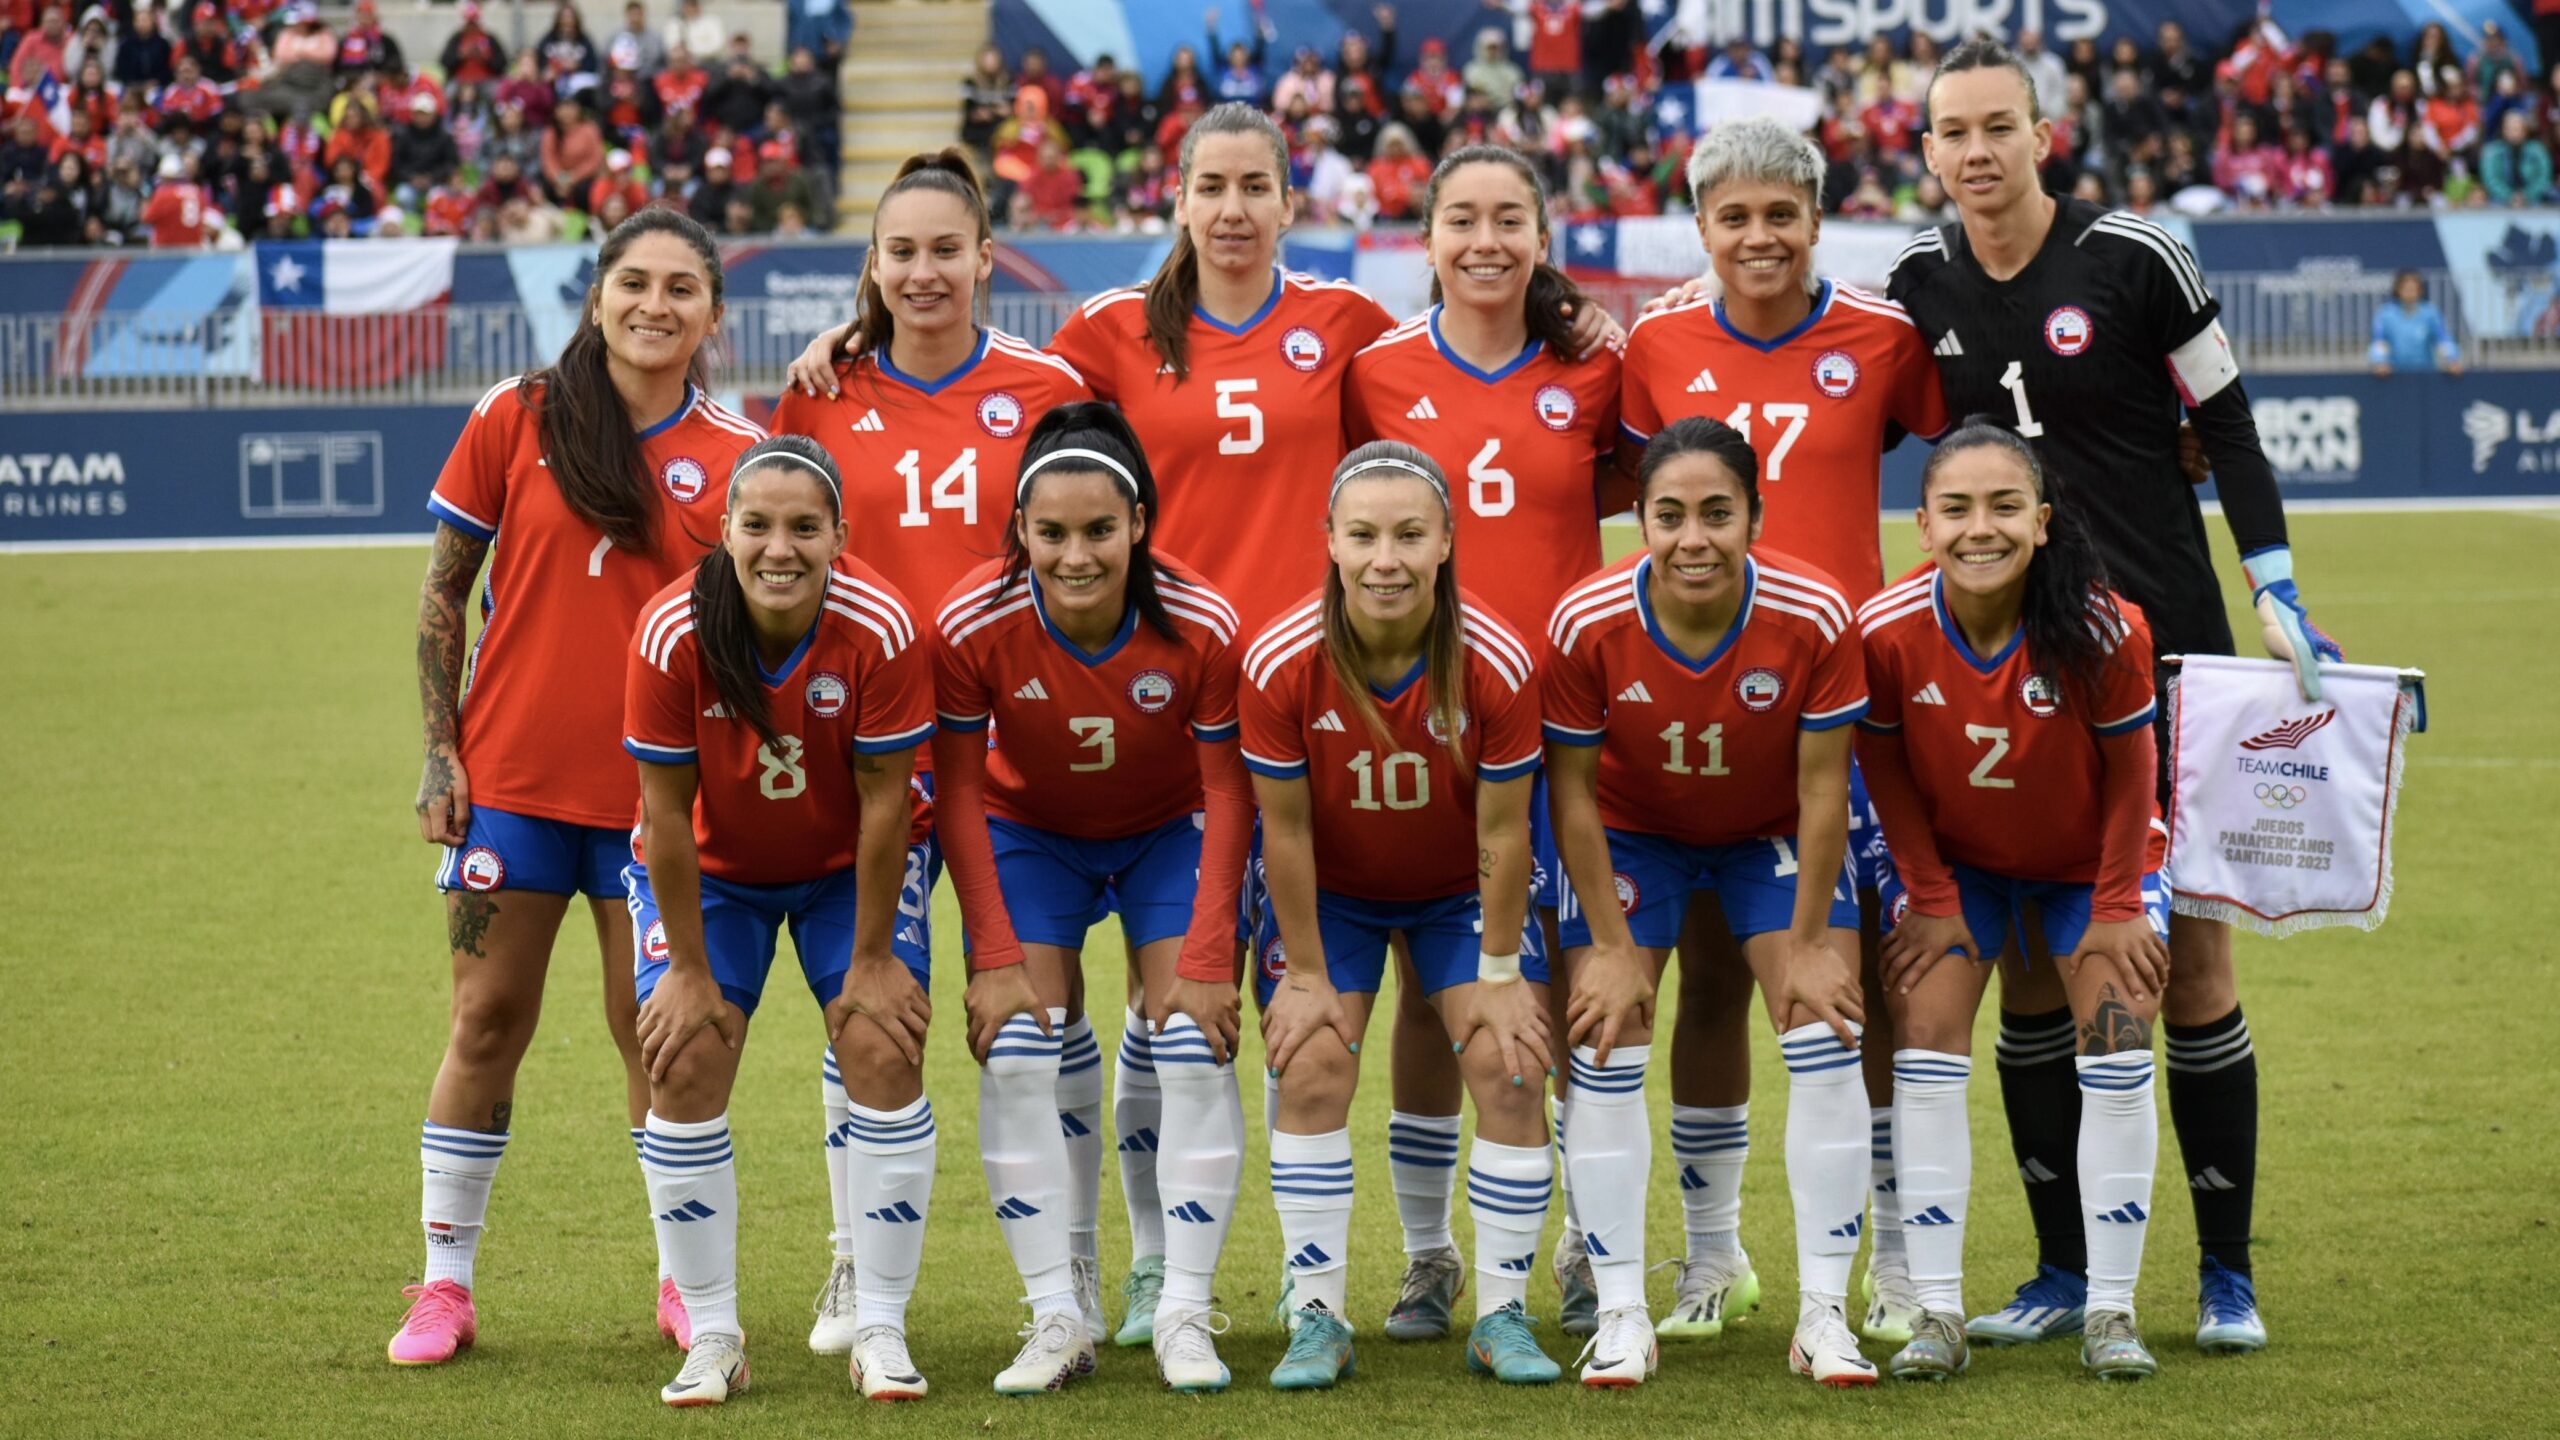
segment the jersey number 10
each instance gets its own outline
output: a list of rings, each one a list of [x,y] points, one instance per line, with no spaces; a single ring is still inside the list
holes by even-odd
[[[1421,809],[1430,803],[1429,770],[1425,756],[1411,752],[1393,752],[1380,761],[1370,751],[1362,750],[1348,764],[1355,774],[1356,792],[1352,808],[1365,811]]]

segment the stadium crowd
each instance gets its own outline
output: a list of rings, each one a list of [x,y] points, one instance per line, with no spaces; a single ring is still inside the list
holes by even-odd
[[[465,0],[438,55],[411,60],[363,0],[339,29],[306,0],[106,0],[75,12],[60,0],[0,0],[0,221],[18,225],[21,245],[144,244],[188,247],[238,237],[434,234],[513,243],[576,238],[656,200],[673,200],[717,233],[794,235],[833,228],[841,115],[837,71],[853,33],[848,7],[795,5],[780,71],[698,0],[659,14],[632,0],[611,35],[591,36],[573,5],[560,4],[541,38],[512,54]],[[1070,74],[1035,46],[1010,59],[991,44],[962,83],[961,134],[987,165],[1000,222],[1049,230],[1159,228],[1170,221],[1173,157],[1189,124],[1216,102],[1244,99],[1270,110],[1291,139],[1293,182],[1309,223],[1409,222],[1434,160],[1461,145],[1492,140],[1532,157],[1568,218],[1650,215],[1686,205],[1682,173],[1697,117],[1665,90],[1695,80],[1760,80],[1815,91],[1830,213],[1916,222],[1953,213],[1920,157],[1921,93],[1940,48],[1924,34],[1817,53],[1793,41],[1647,48],[1634,6],[1587,7],[1578,0],[1487,0],[1491,23],[1472,36],[1407,38],[1387,3],[1333,47],[1276,55],[1269,20],[1206,9],[1200,44],[1180,46],[1159,81],[1105,56]],[[2493,21],[2467,54],[2434,22],[2404,45],[2382,36],[2347,54],[2322,30],[2291,37],[2261,17],[2212,50],[2165,22],[2147,50],[2129,38],[2052,48],[2032,29],[2016,36],[2056,135],[2047,186],[2136,211],[2553,204],[2560,63],[2537,79]]]

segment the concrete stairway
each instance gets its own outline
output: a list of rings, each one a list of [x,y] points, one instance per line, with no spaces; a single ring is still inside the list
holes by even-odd
[[[855,32],[842,69],[842,184],[837,204],[839,231],[867,235],[876,198],[908,156],[957,142],[962,84],[989,32],[988,0],[855,0]]]

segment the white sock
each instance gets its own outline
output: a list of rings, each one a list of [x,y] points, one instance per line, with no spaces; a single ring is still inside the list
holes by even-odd
[[[1479,1318],[1515,1301],[1525,1303],[1528,1283],[1552,1197],[1552,1163],[1547,1146],[1515,1147],[1488,1141],[1479,1134],[1471,1144],[1468,1169],[1469,1208],[1475,1231],[1477,1313]]]
[[[1157,1178],[1162,1102],[1146,1021],[1137,1011],[1127,1011],[1117,1055],[1112,1106],[1119,1168],[1130,1230],[1132,1260],[1165,1253],[1165,1233]]]
[[[1704,1107],[1673,1105],[1670,1133],[1671,1146],[1679,1174],[1687,1257],[1694,1260],[1711,1255],[1732,1255],[1739,1251],[1738,1233],[1741,1207],[1741,1185],[1749,1152],[1748,1103],[1736,1106]]]
[[[664,1245],[660,1244],[658,1248],[658,1275],[662,1282],[672,1278],[671,1266]],[[635,1160],[641,1159],[644,1155],[645,1128],[633,1128],[628,1132],[634,1148]],[[647,1182],[647,1171],[644,1163],[642,1169],[644,1192]]]
[[[1570,1112],[1570,1085],[1559,1087],[1562,1092],[1549,1097],[1552,1141],[1555,1153],[1555,1171],[1558,1184],[1563,1193],[1563,1231],[1577,1245],[1581,1244],[1583,1231],[1574,1191],[1571,1182],[1566,1133],[1567,1120]]]
[[[1848,1279],[1863,1228],[1871,1142],[1859,1048],[1843,1048],[1830,1025],[1817,1022],[1783,1032],[1779,1038],[1790,1079],[1784,1162],[1794,1209],[1801,1300],[1845,1307]],[[1853,1022],[1852,1035],[1863,1035]]]
[[[1422,1115],[1391,1111],[1387,1144],[1391,1181],[1408,1256],[1455,1247],[1450,1227],[1460,1133],[1460,1115]]]
[[[1570,1066],[1572,1142],[1570,1161],[1600,1311],[1644,1306],[1645,1215],[1651,1148],[1644,1084],[1650,1046],[1621,1044],[1612,1050],[1606,1068],[1597,1063],[1595,1047],[1577,1047],[1572,1053]]]
[[[1870,1165],[1869,1224],[1872,1246],[1870,1269],[1877,1263],[1901,1262],[1905,1255],[1892,1137],[1893,1111],[1890,1105],[1870,1108]]]
[[[836,1259],[851,1259],[854,1255],[855,1212],[850,1184],[849,1113],[850,1100],[843,1087],[837,1062],[831,1047],[822,1048],[822,1103],[826,1124],[824,1147],[832,1211],[831,1252]]]
[[[2133,1312],[2134,1285],[2140,1269],[2152,1196],[2159,1138],[2153,1054],[2146,1050],[2075,1058],[2082,1105],[2078,1142],[2078,1170],[2088,1256],[2088,1308]]]
[[[421,1128],[422,1217],[426,1246],[424,1283],[449,1280],[469,1290],[493,1181],[511,1134],[451,1128],[424,1121]]]
[[[1166,1226],[1164,1244],[1165,1268],[1160,1306],[1167,1311],[1206,1309],[1239,1192],[1244,1149],[1244,1126],[1236,1067],[1215,1064],[1207,1039],[1189,1016],[1176,1013],[1152,1041],[1163,1098],[1163,1128],[1158,1173]]]
[[[1055,1033],[1045,1034],[1032,1016],[1018,1013],[1001,1024],[981,1071],[979,1133],[982,1166],[997,1218],[1035,1316],[1077,1309],[1071,1277],[1067,1210],[1070,1185],[1067,1148],[1060,1132],[1057,1104],[1062,1043]],[[1065,1024],[1063,1007],[1048,1010],[1053,1032]]]
[[[740,1334],[737,1282],[737,1183],[727,1115],[701,1122],[672,1122],[652,1112],[647,1116],[641,1161],[659,1243],[696,1334]]]
[[[1962,1292],[1964,1229],[1972,1169],[1971,1141],[1965,1096],[1973,1064],[1969,1056],[1915,1049],[1895,1051],[1894,1149],[1905,1245],[1913,1283],[1923,1309],[1942,1314],[1964,1315]]]
[[[1320,1302],[1338,1317],[1345,1314],[1347,1283],[1346,1259],[1353,1202],[1353,1167],[1350,1131],[1346,1127],[1322,1134],[1304,1135],[1273,1131],[1270,1143],[1271,1188],[1279,1218],[1286,1262],[1299,1306]]]
[[[849,1113],[853,1205],[857,1211],[856,1248],[860,1261],[856,1286],[856,1326],[886,1325],[904,1328],[905,1310],[917,1282],[936,1164],[937,1136],[929,1098],[921,1097],[893,1111],[876,1111],[853,1101]]]
[[[1280,1090],[1278,1076],[1266,1069],[1264,1084],[1264,1130],[1267,1137],[1277,1132],[1278,1117],[1280,1101]]]
[[[1068,1167],[1067,1228],[1071,1255],[1088,1260],[1096,1259],[1102,1153],[1101,1120],[1103,1082],[1100,1050],[1088,1018],[1080,1017],[1068,1024],[1060,1038],[1060,1071],[1056,1094],[1057,1119],[1065,1140]]]

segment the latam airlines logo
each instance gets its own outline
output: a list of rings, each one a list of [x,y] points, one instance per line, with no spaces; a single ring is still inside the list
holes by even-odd
[[[2511,410],[2482,399],[2469,405],[2462,414],[2463,432],[2472,444],[2472,467],[2475,474],[2485,473],[2500,450],[2510,439],[2521,446],[2513,462],[2519,474],[2560,474],[2560,408],[2537,420],[2530,410]],[[0,483],[6,483],[6,471],[0,471]]]
[[[2257,751],[2297,748],[2312,735],[2334,721],[2337,712],[2334,707],[2315,714],[2284,722],[2242,741],[2241,746],[2244,750]]]

